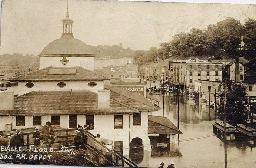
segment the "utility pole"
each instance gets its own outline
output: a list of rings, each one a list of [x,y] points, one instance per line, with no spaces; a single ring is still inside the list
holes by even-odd
[[[178,87],[177,92],[177,97],[178,101],[177,99],[178,111],[177,123],[178,121],[177,126],[179,131],[179,119],[180,121],[179,117],[180,119],[179,106],[180,101],[179,98],[179,93],[180,95],[179,91],[180,93],[179,89]],[[178,135],[178,143],[179,141],[179,133]]]
[[[164,87],[162,92],[163,96],[163,118],[164,116],[164,95],[165,97]]]
[[[208,86],[209,98],[209,103],[208,101],[209,109],[209,122],[210,120],[210,98],[211,86]]]
[[[225,168],[227,168],[227,145],[226,130],[226,97],[227,87],[226,78],[224,81],[224,103],[223,107],[224,111],[224,122],[223,120],[224,124],[224,146],[225,160]]]
[[[251,109],[251,101],[250,96],[248,96],[249,98],[249,105],[250,119],[251,127],[254,128],[253,125],[253,113]]]
[[[163,97],[162,99],[163,103],[162,101],[163,109],[163,118],[164,116],[164,98],[165,94],[164,81],[164,74],[162,71],[162,78],[161,76],[162,80],[161,84],[162,88],[162,95]]]
[[[217,111],[217,106],[216,101],[217,103],[216,98],[216,88],[215,90],[214,96],[215,108],[215,120],[216,122],[216,118],[217,114],[216,115]]]

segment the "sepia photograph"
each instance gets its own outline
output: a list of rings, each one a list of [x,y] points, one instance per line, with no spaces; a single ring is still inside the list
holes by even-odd
[[[0,167],[30,167],[34,166],[45,167],[141,167],[166,168],[256,168],[256,3],[200,2],[144,1],[88,0],[1,0],[0,23]]]

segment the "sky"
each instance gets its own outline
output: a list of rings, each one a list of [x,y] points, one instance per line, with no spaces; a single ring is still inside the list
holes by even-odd
[[[214,24],[229,17],[237,19],[244,23],[248,17],[256,19],[256,4],[219,4],[201,3],[186,3],[156,2],[132,2],[73,0],[69,0],[69,10],[70,18],[74,21],[73,26],[73,33],[75,38],[79,39],[89,45],[117,45],[121,44],[125,48],[148,50],[151,47],[158,47],[161,42],[169,42],[176,33],[187,32],[192,28],[204,29],[210,24]],[[62,24],[61,20],[65,18],[66,14],[67,0],[4,0],[1,19],[1,41],[0,54],[9,53],[17,53],[39,55],[43,48],[52,41],[61,37],[62,31]],[[256,3],[256,2],[236,1],[233,3]],[[202,0],[198,0],[197,2],[202,2]],[[223,3],[228,1],[222,0]]]

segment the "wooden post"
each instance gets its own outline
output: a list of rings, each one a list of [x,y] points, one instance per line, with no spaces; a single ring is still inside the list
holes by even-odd
[[[68,145],[68,129],[66,129],[66,145]]]
[[[178,89],[177,96],[178,100],[177,99],[178,110],[178,114],[177,121],[178,119],[177,123],[178,121],[177,126],[179,130],[179,122],[180,118],[179,105],[180,102],[179,101],[180,101],[179,98],[180,95],[178,94],[180,94]],[[179,133],[178,135],[178,143],[179,141]]]
[[[26,141],[27,145],[26,143],[28,149],[29,147],[29,134],[27,134],[27,143]]]
[[[215,91],[214,95],[215,107],[215,120],[216,122],[216,118],[217,114],[216,116],[217,110],[216,97],[216,88]]]
[[[224,145],[225,159],[225,168],[227,168],[227,147],[226,132],[226,96],[227,92],[226,94],[227,90],[227,83],[225,82],[227,82],[225,79],[224,84],[224,109],[223,107],[224,111]]]

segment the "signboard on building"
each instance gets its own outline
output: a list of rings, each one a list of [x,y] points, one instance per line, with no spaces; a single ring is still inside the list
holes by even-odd
[[[135,92],[139,94],[144,96],[145,94],[145,89],[143,85],[140,86],[136,85],[116,85],[114,86],[118,87],[128,90],[132,92]]]

